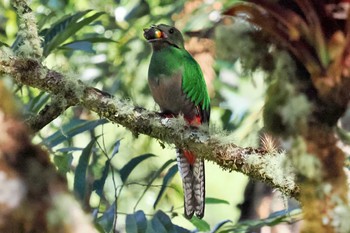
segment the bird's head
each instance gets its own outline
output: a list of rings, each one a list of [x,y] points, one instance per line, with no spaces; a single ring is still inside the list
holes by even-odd
[[[148,29],[144,29],[144,36],[147,40],[149,42],[154,44],[167,43],[178,48],[184,48],[184,40],[180,31],[177,29],[175,27],[163,24],[158,24],[160,25],[153,25],[149,28]]]

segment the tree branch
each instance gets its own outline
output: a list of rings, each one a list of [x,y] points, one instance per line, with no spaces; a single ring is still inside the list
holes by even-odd
[[[198,156],[214,162],[224,169],[231,171],[233,170],[241,172],[271,185],[289,196],[298,198],[299,193],[299,189],[295,183],[293,170],[290,166],[286,166],[284,161],[285,155],[282,153],[272,153],[262,149],[246,148],[241,148],[231,142],[229,136],[218,133],[211,133],[209,136],[205,129],[193,130],[185,126],[184,119],[171,119],[163,118],[158,114],[139,107],[134,106],[129,102],[120,100],[115,98],[109,94],[88,86],[81,82],[49,69],[36,60],[16,57],[12,57],[9,59],[0,60],[0,74],[10,75],[14,80],[20,84],[31,86],[58,96],[62,102],[71,106],[79,104],[107,119],[123,126],[130,130],[136,134],[145,134],[165,142],[174,144],[178,147],[186,148],[198,154]],[[283,170],[281,166],[285,166]]]
[[[56,96],[53,96],[51,103],[46,105],[39,113],[39,114],[35,116],[28,119],[27,123],[34,132],[36,132],[40,130],[59,116],[68,108],[72,105],[67,104],[65,100],[64,102],[63,99]]]

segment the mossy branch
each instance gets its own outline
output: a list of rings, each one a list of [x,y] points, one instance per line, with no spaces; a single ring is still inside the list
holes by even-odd
[[[80,81],[67,77],[60,73],[49,69],[41,64],[38,60],[15,57],[5,60],[0,60],[0,75],[9,75],[19,84],[31,86],[55,95],[59,103],[64,103],[64,106],[82,105],[88,109],[95,112],[100,116],[125,127],[135,134],[145,134],[167,143],[174,144],[178,147],[187,148],[204,158],[217,164],[222,168],[231,171],[238,171],[269,184],[285,193],[286,195],[297,198],[299,194],[299,189],[294,182],[294,175],[292,169],[287,169],[284,160],[285,155],[278,153],[271,153],[262,149],[246,148],[242,148],[232,143],[228,136],[217,133],[208,134],[205,129],[194,130],[187,127],[182,119],[170,119],[161,117],[159,114],[133,105],[129,102],[118,99],[109,94],[92,87],[86,85]]]

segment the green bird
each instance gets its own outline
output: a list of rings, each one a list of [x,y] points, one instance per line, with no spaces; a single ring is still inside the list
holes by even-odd
[[[167,117],[176,117],[181,114],[191,127],[197,127],[203,124],[208,126],[210,114],[210,100],[203,74],[199,65],[184,47],[184,40],[180,31],[174,27],[162,24],[152,26],[148,29],[144,29],[144,36],[152,46],[153,51],[148,72],[148,83],[155,102],[159,105],[163,115]],[[205,199],[205,177],[204,160],[197,158],[195,154],[190,151],[181,148],[177,150],[177,162],[179,171],[182,179],[184,194],[184,214],[186,218],[191,219],[194,213],[200,218],[204,217]]]

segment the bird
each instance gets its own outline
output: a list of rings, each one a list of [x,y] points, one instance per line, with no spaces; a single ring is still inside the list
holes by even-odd
[[[168,118],[182,116],[190,127],[198,128],[201,125],[208,126],[210,117],[210,99],[202,70],[197,62],[185,48],[184,43],[184,39],[180,31],[173,26],[162,24],[154,25],[144,30],[144,37],[150,43],[153,50],[148,71],[148,84],[153,98],[160,108],[162,115]],[[182,180],[184,196],[184,215],[187,219],[191,219],[195,213],[198,218],[203,218],[205,206],[205,172],[204,159],[198,157],[192,152],[182,148],[177,148],[177,164]]]

